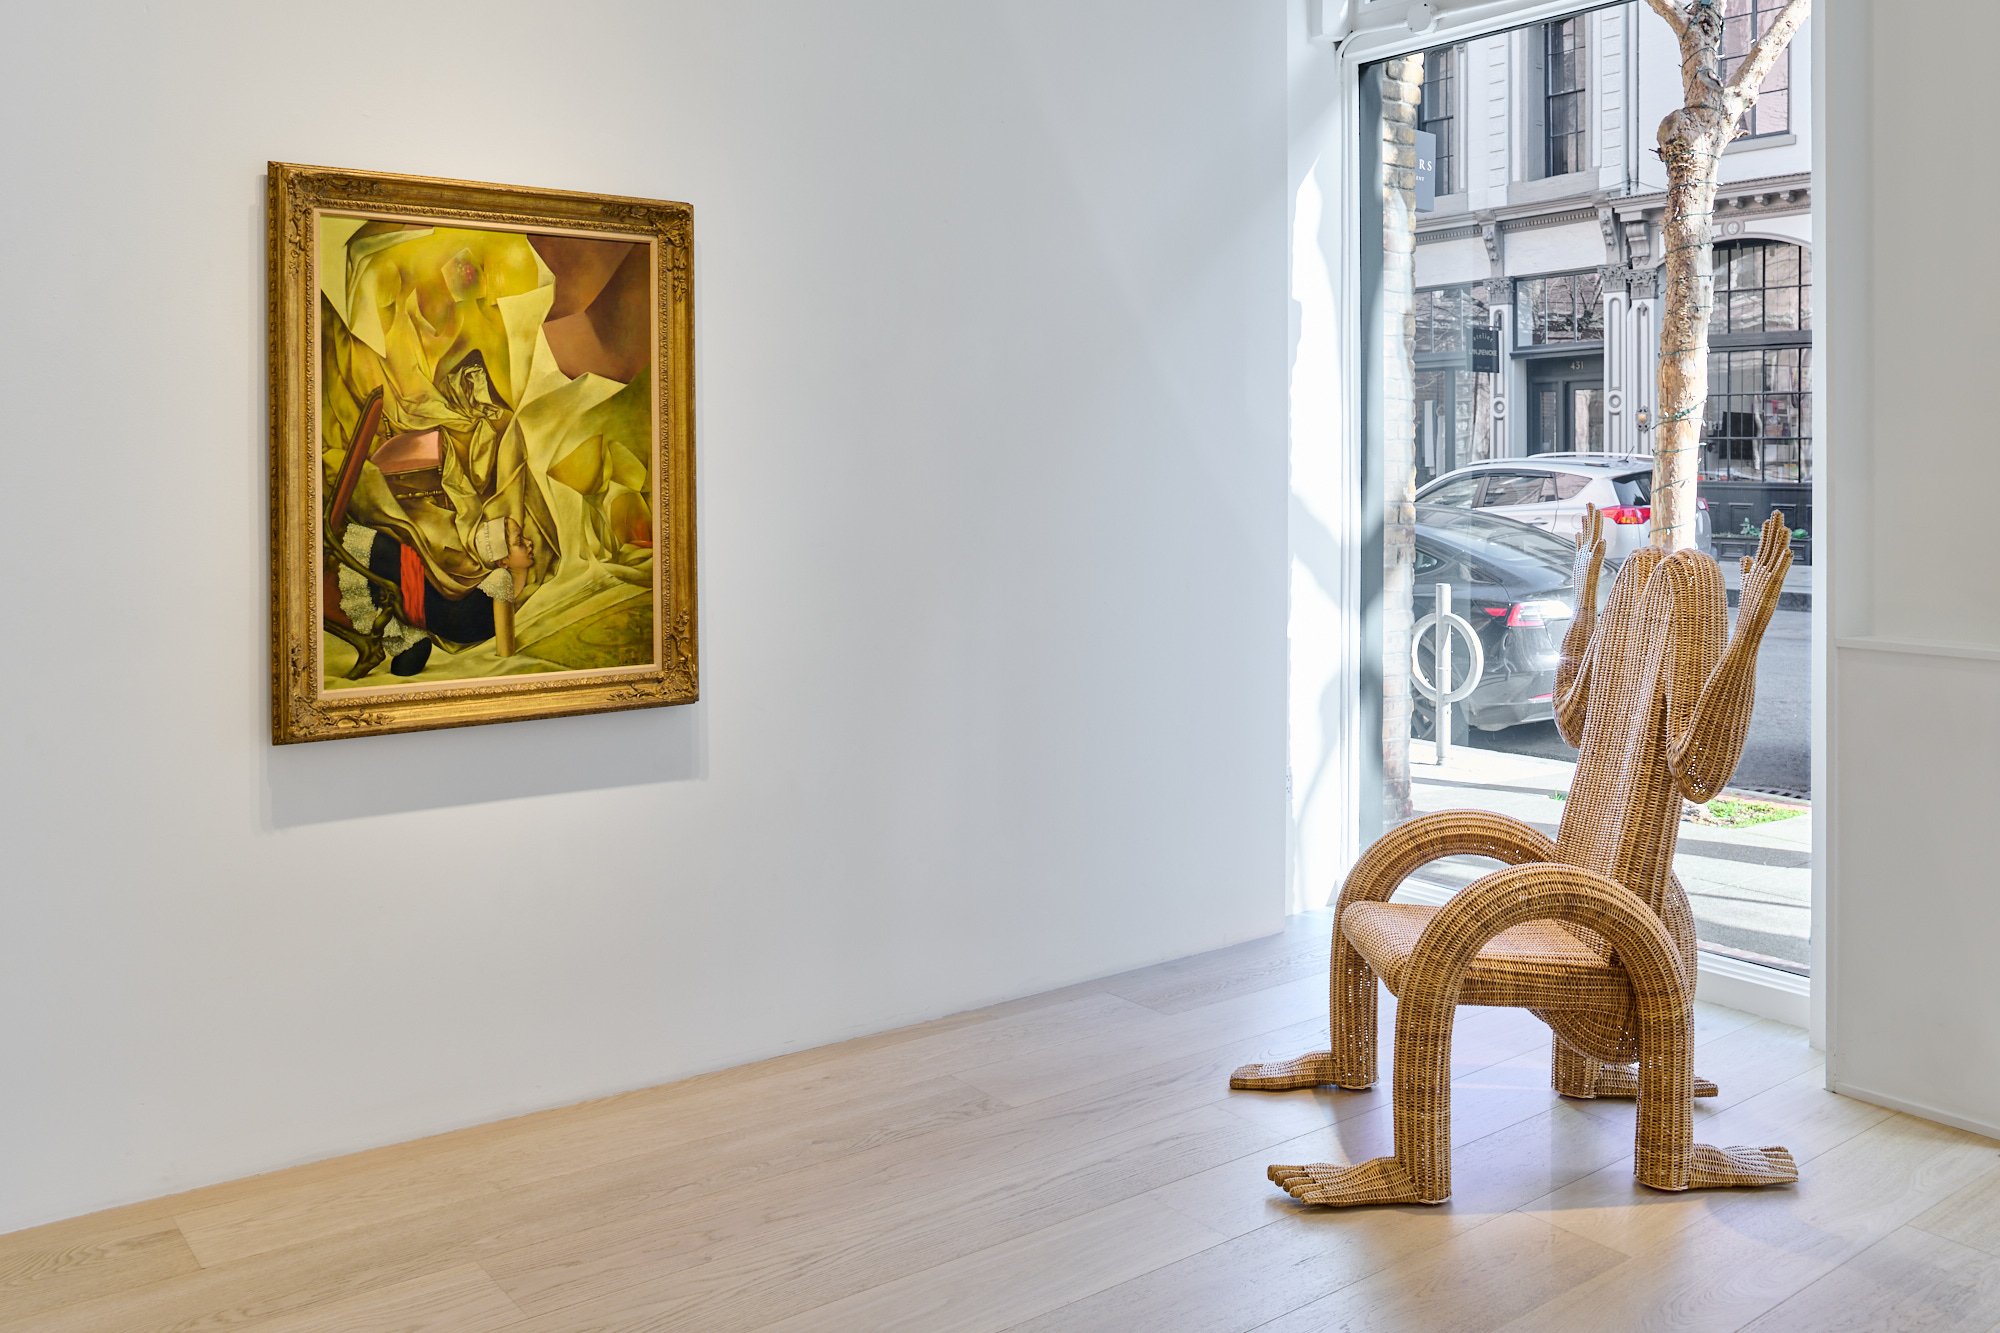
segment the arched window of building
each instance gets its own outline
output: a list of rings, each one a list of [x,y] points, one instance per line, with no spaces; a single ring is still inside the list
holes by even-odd
[[[1811,293],[1809,265],[1803,246],[1779,241],[1743,240],[1717,243],[1714,255],[1715,303],[1710,322],[1709,395],[1701,460],[1701,478],[1718,482],[1807,483],[1811,478]]]

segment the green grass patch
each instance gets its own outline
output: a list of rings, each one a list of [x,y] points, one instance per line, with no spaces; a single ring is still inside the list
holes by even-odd
[[[1727,798],[1718,798],[1703,805],[1686,805],[1683,814],[1684,822],[1710,826],[1740,828],[1781,821],[1797,817],[1805,812],[1801,807],[1763,801]]]
[[[1804,807],[1773,802],[1732,798],[1718,798],[1703,805],[1684,803],[1682,816],[1683,822],[1714,827],[1743,828],[1795,818],[1805,813]],[[1568,793],[1550,792],[1549,799],[1566,803]]]

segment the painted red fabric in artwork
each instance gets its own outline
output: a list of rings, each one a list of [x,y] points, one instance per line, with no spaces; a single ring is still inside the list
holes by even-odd
[[[426,581],[422,559],[414,548],[406,544],[400,546],[400,581],[403,607],[411,627],[425,628],[425,603]]]

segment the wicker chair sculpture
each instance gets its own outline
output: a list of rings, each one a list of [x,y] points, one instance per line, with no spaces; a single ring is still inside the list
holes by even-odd
[[[1746,559],[1734,636],[1719,566],[1700,552],[1643,548],[1625,561],[1601,617],[1595,612],[1603,549],[1600,515],[1591,510],[1577,539],[1577,614],[1563,642],[1554,703],[1558,727],[1581,754],[1555,842],[1519,820],[1483,811],[1442,811],[1403,824],[1376,843],[1348,876],[1336,907],[1330,985],[1330,1048],[1286,1061],[1243,1066],[1230,1080],[1235,1089],[1368,1088],[1376,1079],[1377,973],[1398,999],[1394,1069],[1394,1155],[1355,1165],[1272,1166],[1269,1177],[1302,1202],[1331,1206],[1444,1201],[1450,1196],[1449,1046],[1458,1004],[1527,1007],[1553,1029],[1553,1087],[1569,1097],[1638,1097],[1635,1176],[1659,1190],[1766,1185],[1797,1180],[1796,1165],[1784,1147],[1715,1147],[1693,1142],[1692,1099],[1717,1090],[1693,1075],[1691,1031],[1697,947],[1689,902],[1671,867],[1683,799],[1706,802],[1724,786],[1741,756],[1753,704],[1755,655],[1791,562],[1788,527],[1777,513],[1764,526],[1758,553]],[[1387,902],[1404,877],[1434,859],[1468,853],[1508,862],[1438,907]]]

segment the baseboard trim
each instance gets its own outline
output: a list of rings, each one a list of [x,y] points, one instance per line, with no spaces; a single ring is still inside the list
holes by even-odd
[[[2000,1141],[2000,1125],[1957,1114],[1919,1102],[1892,1096],[1873,1089],[1858,1086],[1828,1075],[1827,1088],[1837,1094]]]
[[[1801,1028],[1810,1027],[1810,979],[1719,954],[1700,953],[1697,999]],[[1442,905],[1454,897],[1455,890],[1415,880],[1407,880],[1395,892],[1399,900],[1429,905]]]
[[[1809,1028],[1811,991],[1808,978],[1723,955],[1700,952],[1696,998],[1797,1027]]]

